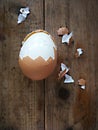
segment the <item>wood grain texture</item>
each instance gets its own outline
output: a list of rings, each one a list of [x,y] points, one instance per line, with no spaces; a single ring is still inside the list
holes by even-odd
[[[98,14],[97,16],[98,8],[98,1],[96,0],[46,0],[16,0],[18,1],[10,0],[0,0],[0,64],[0,130],[98,130],[98,66],[98,50],[97,52],[98,44]],[[30,32],[37,29],[44,29],[50,33],[54,37],[58,50],[58,60],[57,65],[54,71],[47,79],[40,81],[32,81],[23,75],[19,67],[18,62],[18,57],[21,44],[24,37]],[[60,26],[65,26],[66,24],[71,32],[72,30],[74,34],[73,38],[75,43],[69,46],[61,43],[61,37],[57,36],[57,31]],[[76,83],[70,84],[63,84],[64,79],[58,80],[58,74],[60,70],[60,65],[61,61],[71,68],[69,73],[74,79]],[[17,26],[17,20],[20,7],[30,6],[30,14],[24,22]],[[84,54],[80,58],[76,59],[74,55],[77,47],[80,47],[84,49]],[[81,90],[77,83],[79,78],[84,78],[86,81],[86,90]]]
[[[96,60],[96,64],[98,64],[96,59],[95,58],[95,44],[97,46],[95,42],[96,37],[94,31],[96,30],[97,26],[97,16],[96,11],[97,13],[97,7],[96,9],[97,2],[95,1],[80,1],[76,0],[76,1],[72,0],[68,1],[62,0],[58,2],[55,0],[50,1],[46,0],[46,15],[45,26],[47,30],[51,32],[51,34],[55,37],[56,37],[56,41],[58,48],[58,62],[56,70],[51,77],[49,77],[46,81],[46,86],[45,96],[46,94],[45,111],[46,114],[45,119],[46,123],[45,121],[46,130],[63,130],[68,129],[81,130],[85,130],[94,129],[96,124],[96,113],[95,115],[96,107],[96,102],[97,102],[95,94],[96,88],[98,86],[95,86],[96,82],[95,73],[96,69],[95,66],[95,62]],[[61,43],[61,39],[56,36],[56,29],[63,24],[64,25],[68,22],[68,23],[69,28],[74,32],[74,45],[69,46],[63,45]],[[66,64],[71,68],[70,73],[74,78],[76,84],[70,85],[63,84],[63,81],[58,82],[57,79],[57,71],[59,71],[60,63],[62,62]],[[74,54],[76,50],[79,46],[80,47],[84,49],[84,55],[78,59],[75,59]],[[77,83],[77,82],[79,78],[83,78],[86,79],[86,88],[85,90],[81,90]],[[68,91],[70,93],[69,97],[67,96],[66,102],[64,96],[68,95]],[[66,89],[68,90],[67,92]]]
[[[60,71],[60,63],[62,62],[64,63],[71,68],[72,64],[73,56],[73,43],[72,45],[68,47],[67,45],[63,44],[61,44],[61,37],[57,36],[57,30],[58,30],[60,26],[64,26],[67,24],[69,27],[70,28],[69,24],[70,10],[70,1],[65,0],[55,1],[57,0],[52,0],[50,1],[46,0],[45,3],[45,29],[51,33],[55,38],[57,47],[58,47],[58,62],[56,68],[54,72],[45,82],[45,129],[48,130],[63,130],[68,129],[73,127],[71,126],[73,121],[72,112],[71,106],[72,106],[74,91],[73,92],[74,86],[74,84],[72,84],[68,85],[63,83],[63,79],[59,81],[57,80],[59,71]],[[70,117],[70,121],[69,119]]]
[[[87,81],[86,85],[86,89],[85,91],[79,90],[79,87],[76,91],[76,97],[74,109],[74,116],[75,122],[73,123],[77,122],[80,123],[80,128],[81,130],[81,125],[82,123],[82,128],[83,130],[92,129],[90,130],[95,129],[95,125],[96,115],[95,113],[96,109],[96,105],[95,89],[96,91],[95,84],[95,50],[95,45],[96,43],[94,42],[96,38],[94,35],[95,30],[96,30],[94,26],[96,26],[97,22],[97,21],[93,20],[95,19],[97,15],[95,10],[94,10],[96,7],[96,2],[94,1],[77,1],[75,4],[73,0],[71,3],[72,15],[70,15],[72,25],[77,25],[73,27],[75,34],[75,39],[78,44],[76,46],[82,47],[84,50],[84,57],[80,57],[82,58],[75,62],[74,60],[74,70],[77,70],[76,74],[74,71],[75,76],[77,79],[83,77]],[[78,24],[77,22],[78,20]],[[77,73],[78,71],[78,75]],[[76,86],[77,88],[77,85]]]
[[[39,28],[43,29],[43,0],[37,1],[39,0],[27,0],[29,1],[24,0],[20,1],[20,0],[15,1],[11,0],[1,0],[0,3],[0,12],[1,10],[0,19],[0,71],[1,72],[0,77],[0,126],[0,130],[30,130],[43,130],[44,128],[44,92],[43,94],[44,88],[44,81],[32,81],[25,77],[22,73],[19,67],[18,62],[18,57],[21,44],[22,41],[25,36],[32,31]],[[18,25],[17,21],[19,10],[21,7],[25,7],[27,6],[31,7],[30,8],[30,12],[31,12],[27,19],[22,23]]]

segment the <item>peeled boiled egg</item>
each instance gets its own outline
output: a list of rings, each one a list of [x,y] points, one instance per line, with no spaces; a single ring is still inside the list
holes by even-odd
[[[46,78],[52,73],[56,66],[57,60],[57,48],[53,38],[52,37],[47,31],[41,30],[38,30],[34,31],[29,34],[24,38],[23,45],[20,50],[19,57],[19,65],[24,75],[33,80],[41,80]]]

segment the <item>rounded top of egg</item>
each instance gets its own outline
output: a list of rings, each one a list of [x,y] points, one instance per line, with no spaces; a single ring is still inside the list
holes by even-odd
[[[23,42],[23,45],[20,51],[19,56],[19,63],[20,67],[25,75],[31,79],[34,80],[40,80],[45,78],[49,76],[53,71],[56,65],[57,59],[57,48],[51,35],[47,32],[43,30],[37,30],[33,32],[32,32],[26,36]]]

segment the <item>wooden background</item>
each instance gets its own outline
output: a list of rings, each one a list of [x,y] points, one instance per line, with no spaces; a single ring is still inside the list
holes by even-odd
[[[98,0],[16,0],[0,0],[0,130],[98,130],[98,66],[98,5]],[[30,32],[37,29],[44,29],[50,33],[55,38],[58,49],[58,62],[56,67],[54,71],[51,76],[44,80],[40,81],[32,81],[23,75],[19,67],[18,62],[18,57],[22,40]],[[61,37],[58,37],[56,31],[60,26],[64,26],[67,25],[74,34],[74,44],[67,46],[65,44],[61,44]],[[75,80],[75,84],[64,84],[63,79],[58,82],[57,78],[60,68],[60,63],[62,62],[68,65],[71,69],[70,73]],[[29,6],[31,12],[27,19],[22,23],[18,25],[17,21],[19,9],[22,7],[26,7]],[[76,59],[73,57],[77,47],[82,47],[84,50],[84,55],[80,57],[82,58]],[[77,80],[80,78],[85,78],[87,83],[85,90],[81,90],[77,84]]]

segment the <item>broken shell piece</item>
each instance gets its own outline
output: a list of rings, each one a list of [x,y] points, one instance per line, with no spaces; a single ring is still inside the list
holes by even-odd
[[[79,79],[78,82],[79,85],[85,85],[86,83],[87,82],[83,79]]]
[[[62,36],[62,43],[67,43],[69,46],[70,39],[71,39],[73,35],[72,31],[70,34],[66,34]]]
[[[81,89],[85,89],[87,87],[83,85],[82,84]]]
[[[24,21],[27,17],[28,14],[30,13],[29,8],[30,7],[25,7],[27,8],[21,8],[20,10],[20,14],[19,14],[17,23],[19,24]]]
[[[64,83],[73,83],[74,81],[72,77],[70,75],[66,74],[69,70],[71,68],[68,68],[65,64],[61,63],[61,70],[58,76],[60,77],[57,79],[61,79],[64,75],[65,77]]]
[[[69,71],[69,69],[65,64],[61,63],[61,69],[62,71],[66,70],[67,73]]]
[[[86,85],[85,87],[86,83],[86,81],[84,79],[80,79],[79,78],[78,83],[81,87],[81,89],[85,89]]]
[[[62,71],[59,71],[61,72],[57,75],[59,76],[58,79],[60,79],[66,74],[66,70]]]
[[[70,75],[66,74],[65,73],[65,78],[64,83],[74,83],[74,81],[72,77]]]
[[[75,52],[75,56],[76,58],[81,57],[79,56],[83,54],[83,49],[82,48],[78,48],[76,54]]]
[[[61,63],[61,70],[59,74],[57,75],[59,76],[58,79],[60,79],[68,72],[70,68],[68,68],[65,64]]]
[[[29,14],[30,13],[29,8],[30,7],[25,7],[27,8],[22,8],[21,7],[20,12],[24,14]]]
[[[19,14],[17,24],[18,22],[18,24],[22,22],[26,19],[27,15],[25,14]]]
[[[68,34],[69,32],[68,28],[66,27],[61,27],[57,30],[57,34],[60,36],[65,35],[63,34]]]

